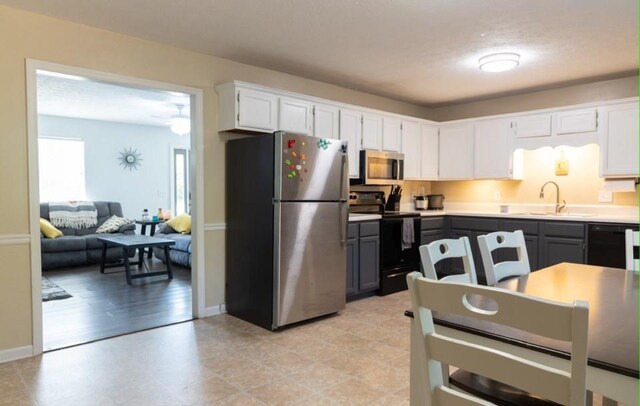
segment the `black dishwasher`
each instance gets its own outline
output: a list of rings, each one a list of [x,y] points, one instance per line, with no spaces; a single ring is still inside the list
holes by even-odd
[[[593,223],[588,225],[588,247],[587,264],[592,265],[596,265],[623,269],[626,267],[625,260],[625,230],[628,229],[638,230],[638,225],[604,224],[597,224]],[[638,247],[635,247],[634,258],[638,258]]]

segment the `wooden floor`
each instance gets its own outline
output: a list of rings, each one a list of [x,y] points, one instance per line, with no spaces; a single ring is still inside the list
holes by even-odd
[[[166,275],[137,279],[133,279],[133,285],[127,285],[124,272],[116,268],[107,269],[105,274],[99,273],[99,265],[82,267],[65,268],[57,270],[44,271],[43,275],[74,296],[68,299],[43,302],[43,338],[45,351],[70,346],[192,319],[191,270],[173,265],[174,280],[169,281]],[[156,259],[146,260],[149,269],[156,271],[165,270],[165,265]]]

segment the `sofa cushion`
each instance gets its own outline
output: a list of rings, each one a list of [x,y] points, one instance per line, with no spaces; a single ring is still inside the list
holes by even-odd
[[[178,232],[185,234],[191,234],[191,216],[187,214],[181,214],[166,222],[167,225]]]
[[[69,251],[84,251],[86,248],[86,240],[84,237],[64,235],[54,239],[45,238],[41,239],[41,251],[44,253],[58,252]]]
[[[172,250],[176,250],[191,253],[191,235],[186,235],[175,233],[171,234],[156,234],[156,237],[168,239],[175,241],[175,245],[169,247]]]
[[[63,233],[57,228],[51,224],[48,220],[42,218],[41,217],[39,221],[41,234],[45,236],[43,237],[54,239],[63,235]]]
[[[135,221],[114,215],[113,215],[97,228],[95,232],[96,234],[113,233],[118,232],[122,226],[133,223]]]

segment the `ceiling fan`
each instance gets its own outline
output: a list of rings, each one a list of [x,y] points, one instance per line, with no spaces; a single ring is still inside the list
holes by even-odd
[[[191,122],[190,117],[183,115],[182,111],[185,106],[184,104],[176,103],[175,105],[178,111],[178,115],[172,115],[169,119],[168,125],[170,126],[171,131],[180,136],[190,133],[191,127],[190,129]],[[153,117],[160,118],[167,118],[165,117],[158,115],[153,115]]]

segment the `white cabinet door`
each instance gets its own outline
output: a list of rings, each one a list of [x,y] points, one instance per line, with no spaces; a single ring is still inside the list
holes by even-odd
[[[536,115],[531,115],[513,118],[513,123],[516,138],[519,138],[547,137],[552,135],[551,121],[551,114],[538,114]]]
[[[513,154],[510,134],[511,124],[510,120],[499,119],[493,120],[479,121],[475,123],[474,138],[474,179],[507,179],[513,177]]]
[[[597,130],[597,110],[594,108],[587,108],[589,109],[572,110],[559,112],[555,114],[555,133],[559,135],[566,134],[593,132]]]
[[[348,142],[349,176],[352,178],[359,178],[359,159],[361,139],[361,113],[357,111],[351,110],[341,109],[339,115],[339,125],[340,139]]]
[[[382,149],[386,151],[395,152],[400,152],[401,146],[401,128],[402,122],[399,118],[385,116],[383,117],[382,140]]]
[[[421,151],[420,155],[421,159],[421,179],[430,180],[434,180],[438,179],[439,158],[439,142],[438,127],[433,125],[423,124],[420,127],[420,137]]]
[[[639,121],[638,116],[639,112],[637,103],[627,103],[625,104],[609,106],[602,109],[603,123],[604,130],[602,136],[600,152],[601,160],[601,176],[606,177],[639,177],[639,172],[638,167],[639,163],[638,147]]]
[[[313,107],[311,103],[290,98],[280,97],[279,100],[279,123],[278,130],[299,134],[310,135],[312,128],[311,122],[312,118],[312,109]]]
[[[315,104],[313,112],[313,136],[323,138],[339,139],[339,109],[333,106],[321,104]]]
[[[368,113],[364,113],[362,116],[362,149],[377,150],[381,149],[382,121],[382,116]]]
[[[258,130],[275,131],[277,127],[277,97],[268,93],[251,90],[239,89],[237,94],[238,112],[237,119],[239,127],[250,129]]]
[[[439,146],[439,178],[444,180],[451,179],[471,179],[473,172],[473,124],[456,124],[454,125],[440,127]]]
[[[401,151],[404,155],[404,179],[408,180],[415,179],[420,179],[421,175],[421,158],[420,154],[421,150],[420,135],[420,128],[418,122],[410,121],[402,121],[401,146]]]

